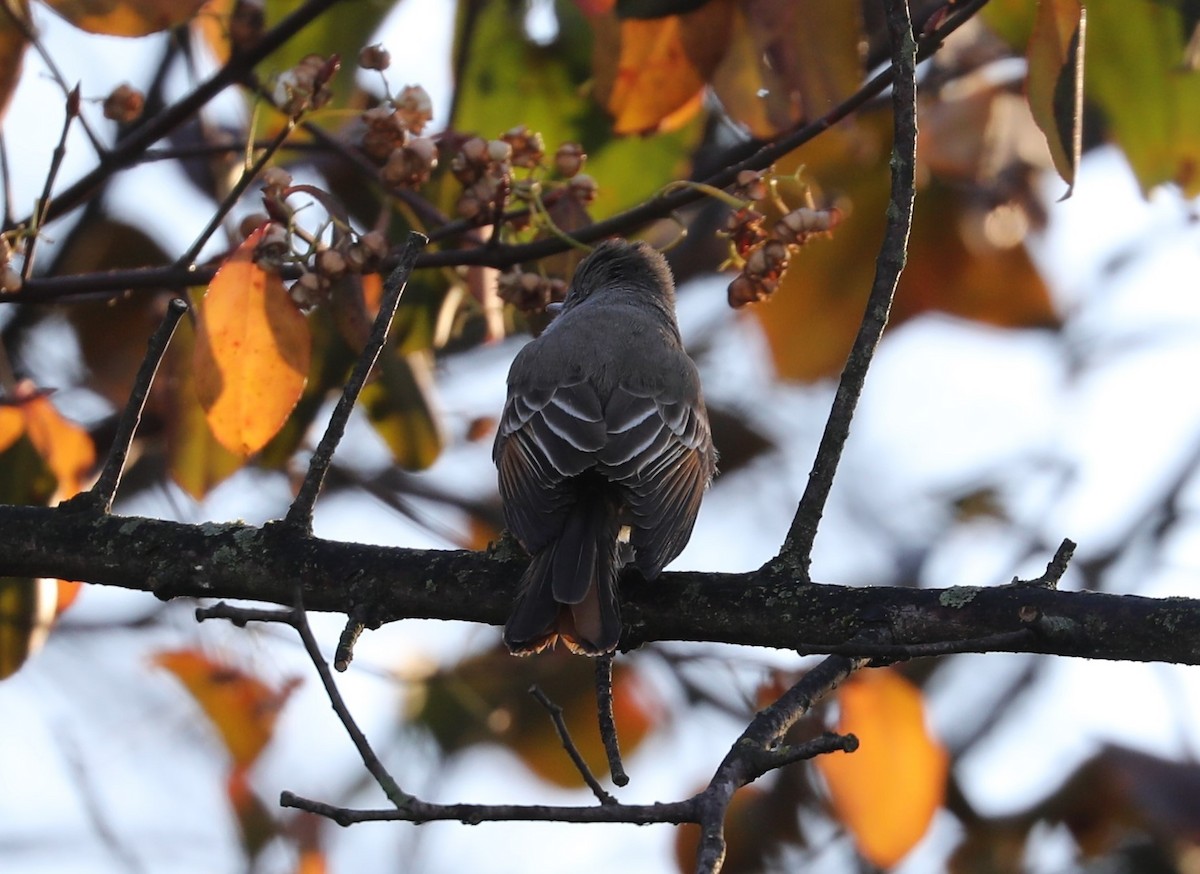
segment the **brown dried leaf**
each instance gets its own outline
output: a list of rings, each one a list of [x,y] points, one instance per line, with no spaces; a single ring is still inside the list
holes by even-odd
[[[1068,186],[1066,197],[1070,195],[1080,157],[1082,141],[1084,54],[1086,12],[1078,0],[1039,0],[1033,31],[1027,49],[1028,70],[1026,84],[1027,96],[1034,119],[1045,135],[1055,167]]]

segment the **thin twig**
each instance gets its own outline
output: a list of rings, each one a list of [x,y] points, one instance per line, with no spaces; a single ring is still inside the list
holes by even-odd
[[[61,89],[64,97],[69,97],[72,90],[53,57],[45,47],[31,21],[17,12],[9,2],[1,2],[0,6],[10,20],[23,36],[35,49],[53,78]],[[106,152],[104,144],[91,128],[84,116],[80,115],[79,122],[97,154],[102,155]]]
[[[3,177],[3,227],[13,227],[13,214],[12,210],[13,200],[13,194],[11,184],[11,175],[7,144],[7,139],[0,135],[0,173]]]
[[[1034,579],[1028,580],[1021,580],[1015,577],[1009,585],[1055,589],[1065,573],[1076,548],[1076,544],[1069,539],[1064,539],[1042,575]]]
[[[398,264],[387,279],[380,309],[365,348],[356,361],[353,371],[333,412],[326,430],[312,456],[307,474],[286,516],[285,524],[310,532],[313,509],[334,452],[344,433],[347,422],[359,395],[385,344],[393,317],[420,250],[428,240],[425,236],[415,231],[410,231]]]
[[[302,29],[340,0],[307,0],[293,12],[268,31],[249,50],[234,53],[226,64],[176,103],[150,118],[130,132],[102,157],[99,165],[59,194],[44,217],[44,221],[51,221],[87,201],[113,174],[140,161],[145,149],[165,137],[203,107],[217,94],[229,86],[238,82],[264,58],[286,43]]]
[[[150,339],[146,354],[136,375],[130,396],[121,415],[113,441],[100,476],[89,491],[81,494],[89,505],[106,513],[110,512],[127,460],[130,449],[153,381],[178,323],[189,307],[182,298],[174,298],[169,303],[162,321]]]
[[[282,807],[303,810],[326,817],[343,826],[364,822],[401,821],[420,823],[435,821],[456,821],[470,825],[486,822],[528,821],[568,823],[621,823],[639,825],[696,823],[696,799],[664,803],[595,805],[589,806],[459,804],[439,804],[417,801],[401,809],[353,809],[339,807],[284,791],[279,799]],[[536,848],[530,851],[531,862],[536,861]]]
[[[388,798],[400,810],[415,801],[414,797],[404,792],[376,755],[342,698],[327,661],[323,657],[308,620],[298,588],[294,606],[289,610],[269,610],[235,607],[222,603],[195,610],[198,622],[213,618],[227,619],[242,627],[249,621],[285,623],[292,626],[298,633],[309,657],[317,671],[331,705],[359,753],[364,765]]]
[[[817,737],[798,745],[782,745],[769,751],[763,756],[762,765],[764,770],[776,770],[798,762],[810,760],[819,756],[836,752],[853,753],[859,748],[859,740],[852,734],[839,735],[831,732],[827,732]]]
[[[316,669],[332,706],[359,753],[364,765],[388,798],[399,809],[413,801],[414,797],[404,792],[376,755],[344,702],[329,666],[322,654],[308,622],[306,612],[297,594],[297,606],[294,608],[295,626]]]
[[[353,659],[353,651],[357,641],[365,629],[364,623],[350,615],[340,636],[335,652],[334,667],[338,672],[345,672],[349,667]]]
[[[611,777],[615,785],[622,787],[629,783],[629,778],[623,767],[613,709],[613,670],[614,654],[608,653],[596,658],[595,671],[595,683],[599,729],[606,754]]]
[[[915,193],[916,117],[916,47],[906,0],[888,0],[887,17],[892,46],[894,139],[891,161],[892,182],[884,238],[876,262],[876,272],[860,327],[841,377],[807,485],[781,549],[774,562],[808,580],[812,548],[855,411],[876,346],[887,322],[895,290],[906,260]]]
[[[562,745],[576,768],[601,805],[612,805],[620,803],[602,787],[583,758],[571,737],[565,722],[562,708],[550,700],[535,683],[527,690],[549,713]]]
[[[246,190],[276,153],[293,131],[296,123],[294,118],[289,120],[258,157],[251,166],[243,168],[242,174],[223,199],[206,226],[184,254],[176,262],[176,266],[188,269],[194,267],[194,261],[209,239],[216,231]]]
[[[788,729],[811,710],[813,704],[833,690],[853,672],[868,662],[831,655],[809,671],[774,703],[758,713],[734,743],[705,790],[697,798],[700,816],[701,836],[695,871],[699,874],[714,874],[720,870],[725,854],[724,821],[735,792],[767,771],[793,761],[788,755],[771,755]]]
[[[51,203],[52,189],[66,152],[66,141],[72,124],[79,115],[80,103],[80,89],[78,84],[66,95],[65,115],[59,141],[54,149],[41,196],[38,201],[30,227],[30,234],[26,248],[21,274],[22,281],[28,280],[31,274],[35,258],[36,247],[43,229]]]

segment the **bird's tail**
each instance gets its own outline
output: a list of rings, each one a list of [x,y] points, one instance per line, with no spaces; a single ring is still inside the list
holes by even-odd
[[[558,538],[534,555],[522,579],[518,596],[505,627],[504,641],[514,654],[531,654],[552,646],[559,638],[573,652],[589,655],[599,655],[615,650],[622,630],[617,597],[617,582],[622,562],[619,536],[618,503],[607,489],[588,489],[575,503]]]

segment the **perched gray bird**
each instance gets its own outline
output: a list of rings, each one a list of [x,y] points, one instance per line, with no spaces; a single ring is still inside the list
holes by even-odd
[[[532,654],[561,640],[574,652],[596,655],[615,650],[622,630],[617,599],[617,580],[622,566],[631,560],[648,580],[657,576],[688,542],[705,489],[714,475],[716,458],[696,367],[683,349],[674,310],[674,282],[664,258],[647,244],[608,241],[581,261],[558,316],[541,336],[527,344],[515,358],[508,377],[508,396],[493,451],[507,526],[532,557],[503,636],[512,653]]]

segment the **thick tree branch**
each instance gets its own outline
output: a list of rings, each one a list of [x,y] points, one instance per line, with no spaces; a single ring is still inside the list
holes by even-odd
[[[713,641],[895,659],[963,651],[1033,652],[1116,660],[1200,664],[1200,600],[1058,591],[1037,586],[962,587],[934,590],[882,587],[798,586],[794,580],[766,571],[741,574],[688,572],[668,573],[649,584],[629,572],[623,582],[626,647],[658,640]],[[370,626],[405,618],[453,619],[501,625],[527,558],[519,554],[389,548],[324,540],[274,526],[259,528],[235,523],[195,525],[58,508],[0,506],[0,575],[73,579],[151,592],[161,597],[238,598],[291,606],[297,583],[310,610],[354,613]],[[886,629],[888,644],[863,644],[858,635],[869,629]]]

